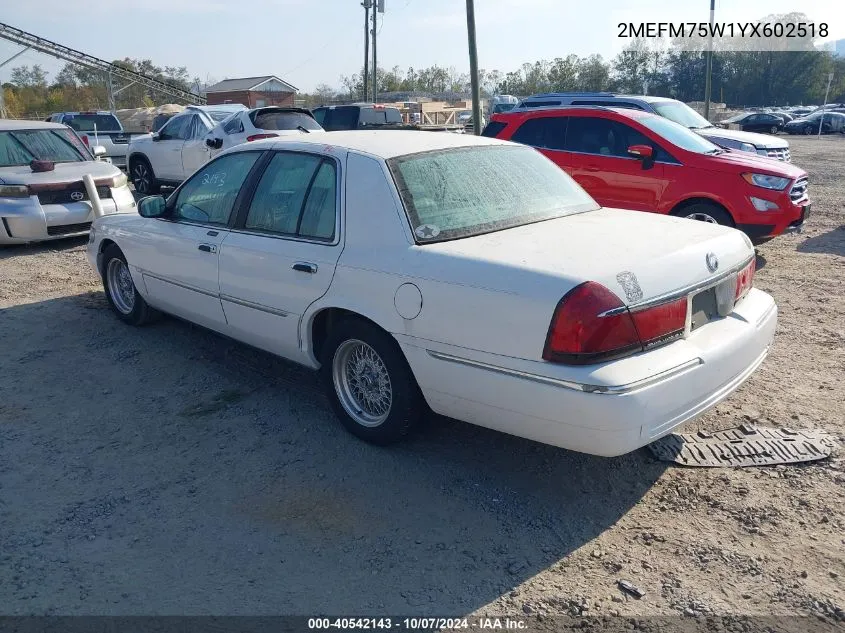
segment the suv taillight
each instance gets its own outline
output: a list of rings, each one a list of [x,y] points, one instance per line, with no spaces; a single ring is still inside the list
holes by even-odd
[[[575,365],[597,363],[633,354],[682,336],[685,329],[687,312],[687,297],[632,312],[625,305],[614,293],[599,283],[590,281],[581,284],[566,294],[558,304],[550,325],[543,354],[543,360]]]
[[[247,142],[250,142],[259,140],[269,138],[277,137],[279,135],[272,133],[263,133],[259,134],[253,135],[247,137]]]
[[[756,269],[756,256],[744,268],[737,273],[736,289],[735,294],[735,301],[739,301],[751,288],[753,284],[753,280]]]

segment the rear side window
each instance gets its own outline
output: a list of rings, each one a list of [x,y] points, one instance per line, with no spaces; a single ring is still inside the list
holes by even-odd
[[[108,114],[65,114],[62,122],[76,131],[81,132],[92,132],[96,129],[99,132],[121,132],[121,127],[119,121],[114,115]]]
[[[223,127],[223,131],[227,134],[235,134],[244,132],[244,128],[240,116],[236,115],[226,122]]]
[[[498,121],[491,121],[487,125],[482,132],[482,136],[494,138],[497,137],[499,133],[507,127],[507,123]]]
[[[245,228],[292,236],[298,236],[329,241],[334,238],[336,213],[336,168],[333,162],[315,155],[289,152],[279,152],[274,156],[260,180],[247,215]]]
[[[568,117],[539,117],[525,121],[513,135],[510,140],[539,148],[554,150],[564,150]]]

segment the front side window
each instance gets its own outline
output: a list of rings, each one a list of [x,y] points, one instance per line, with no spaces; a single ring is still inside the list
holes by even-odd
[[[174,219],[206,224],[223,225],[228,224],[237,196],[249,173],[261,153],[252,151],[229,154],[207,164],[184,184],[178,192],[174,207]]]
[[[335,233],[337,198],[337,174],[335,165],[332,160],[309,154],[289,152],[278,152],[271,160],[258,184],[246,218],[245,228],[285,235],[332,241]]]
[[[573,180],[553,162],[532,148],[509,145],[492,145],[444,149],[396,157],[387,161],[418,244],[423,244],[477,235],[596,209],[600,206]]]
[[[566,145],[567,151],[621,158],[632,158],[627,149],[634,145],[647,145],[655,149],[655,160],[668,162],[672,160],[665,151],[644,135],[630,126],[613,120],[595,117],[571,117],[567,132]],[[658,119],[665,121],[671,124],[668,120]]]
[[[72,131],[66,129],[21,130],[0,132],[0,167],[19,166],[27,165],[33,160],[47,160],[55,162],[74,162],[88,160],[81,148],[81,143]]]
[[[185,140],[187,136],[191,124],[192,116],[188,115],[174,117],[166,123],[159,133],[160,140]]]

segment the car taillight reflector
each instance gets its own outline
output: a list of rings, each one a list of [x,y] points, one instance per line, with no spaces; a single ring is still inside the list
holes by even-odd
[[[753,280],[756,269],[756,256],[743,269],[739,271],[737,275],[735,297],[737,301],[745,295],[751,288],[753,284]]]
[[[677,300],[632,313],[631,315],[643,346],[649,346],[683,332],[686,326],[687,306],[687,297],[685,296]]]
[[[648,346],[665,342],[684,333],[688,306],[686,297],[631,313],[614,293],[599,283],[590,281],[581,284],[566,294],[556,307],[549,329],[543,353],[543,360],[576,365],[590,364],[614,359],[642,351]]]
[[[247,141],[250,142],[259,140],[269,138],[277,137],[277,134],[269,133],[263,133],[259,134],[253,135],[247,137]]]

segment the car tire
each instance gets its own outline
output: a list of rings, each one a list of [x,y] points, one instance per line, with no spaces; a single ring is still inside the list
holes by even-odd
[[[137,290],[131,277],[127,261],[121,250],[115,245],[110,245],[103,252],[101,263],[101,273],[105,294],[110,307],[121,320],[132,325],[139,326],[152,321],[160,314],[149,306]]]
[[[160,189],[160,185],[148,160],[143,157],[134,157],[130,164],[130,177],[137,193],[143,196],[154,195],[158,193]]]
[[[771,134],[777,134],[778,130],[778,127],[776,126],[771,126],[770,131]]]
[[[813,133],[813,131],[810,126],[805,126],[803,130],[803,134],[806,135],[812,135]]]
[[[336,415],[347,430],[362,440],[378,445],[388,445],[404,439],[420,421],[427,407],[417,382],[397,342],[388,334],[373,324],[359,319],[344,319],[330,330],[321,355],[321,378]]]
[[[673,211],[671,215],[725,226],[736,227],[731,215],[722,208],[713,203],[701,202],[697,202]]]

